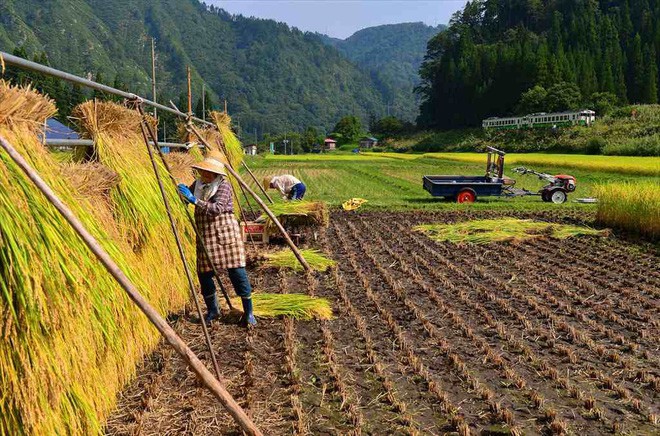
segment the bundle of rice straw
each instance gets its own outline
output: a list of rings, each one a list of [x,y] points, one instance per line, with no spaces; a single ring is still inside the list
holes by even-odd
[[[324,298],[313,297],[302,294],[275,294],[254,292],[252,296],[254,307],[254,314],[259,317],[264,317],[273,318],[283,316],[289,317],[300,320],[309,320],[313,319],[326,320],[332,319],[333,314],[331,306],[328,300]],[[231,298],[232,304],[235,308],[240,308],[241,304],[240,297]]]
[[[488,244],[494,242],[502,242],[511,241],[518,242],[530,239],[551,237],[561,239],[586,235],[597,236],[606,236],[608,232],[580,226],[552,223],[523,219],[504,217],[497,219],[487,219],[467,221],[451,224],[432,224],[415,226],[413,230],[427,234],[431,239],[441,242],[451,242],[457,244]]]
[[[195,181],[195,172],[192,167],[193,164],[203,159],[203,155],[198,147],[192,147],[186,152],[172,152],[165,154],[165,159],[173,176],[179,183],[183,183],[189,186]]]
[[[55,434],[100,434],[106,416],[112,411],[118,390],[133,377],[135,365],[159,342],[157,333],[65,220],[5,153],[0,153],[0,210],[0,329],[3,339],[0,343],[0,375],[3,393],[0,397],[0,435]],[[45,119],[56,113],[53,102],[27,88],[12,87],[0,80],[0,134],[8,140],[67,205],[161,314],[182,307],[187,297],[184,275],[176,254],[176,247],[157,234],[168,235],[162,224],[167,223],[162,206],[149,213],[144,209],[154,206],[157,187],[141,180],[154,178],[142,170],[147,150],[133,130],[130,135],[119,133],[136,126],[132,118],[121,112],[115,115],[88,107],[85,112],[90,133],[98,142],[97,151],[101,163],[117,174],[120,180],[110,191],[110,209],[77,190],[63,174],[60,165],[37,139]],[[131,232],[123,228],[137,220],[129,215],[140,217],[142,246],[137,248]],[[192,238],[188,233],[186,243],[192,249]],[[103,130],[115,126],[109,134]]]
[[[298,271],[302,270],[303,268],[299,261],[291,250],[287,248],[276,252],[265,254],[266,260],[263,267],[282,268],[289,268]],[[310,249],[302,249],[300,252],[312,269],[318,271],[325,271],[336,264],[335,260],[330,259],[318,250]]]
[[[319,201],[290,201],[269,205],[270,209],[273,213],[283,225],[296,226],[325,227],[329,226],[329,211],[326,203]],[[262,215],[259,220],[266,220],[267,226],[275,226],[266,215]]]

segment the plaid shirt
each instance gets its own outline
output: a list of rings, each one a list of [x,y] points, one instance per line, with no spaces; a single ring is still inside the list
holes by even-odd
[[[231,184],[225,180],[219,187],[217,191],[208,201],[198,200],[195,206],[195,220],[199,234],[197,241],[197,272],[207,272],[212,270],[211,261],[218,270],[230,268],[245,267],[245,251],[239,225],[233,213],[233,200]],[[209,252],[210,262],[205,253],[202,242]],[[190,189],[194,192],[194,183]]]

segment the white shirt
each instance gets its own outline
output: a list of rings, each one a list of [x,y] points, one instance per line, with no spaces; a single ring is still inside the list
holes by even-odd
[[[282,195],[287,196],[291,191],[293,186],[299,183],[301,183],[300,180],[291,175],[282,175],[280,176],[276,176],[271,179],[271,183],[274,187],[280,191]]]

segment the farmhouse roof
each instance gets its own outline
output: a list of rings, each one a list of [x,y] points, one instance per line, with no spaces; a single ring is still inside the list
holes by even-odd
[[[47,141],[49,139],[62,139],[75,140],[80,139],[79,135],[75,131],[71,129],[54,118],[50,118],[46,120],[46,128],[45,132]]]

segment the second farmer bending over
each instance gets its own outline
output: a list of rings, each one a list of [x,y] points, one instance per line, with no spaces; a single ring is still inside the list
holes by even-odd
[[[275,189],[279,190],[284,200],[302,200],[305,194],[306,190],[305,184],[295,177],[291,175],[287,174],[283,175],[271,177],[264,179],[264,187],[267,189]]]

